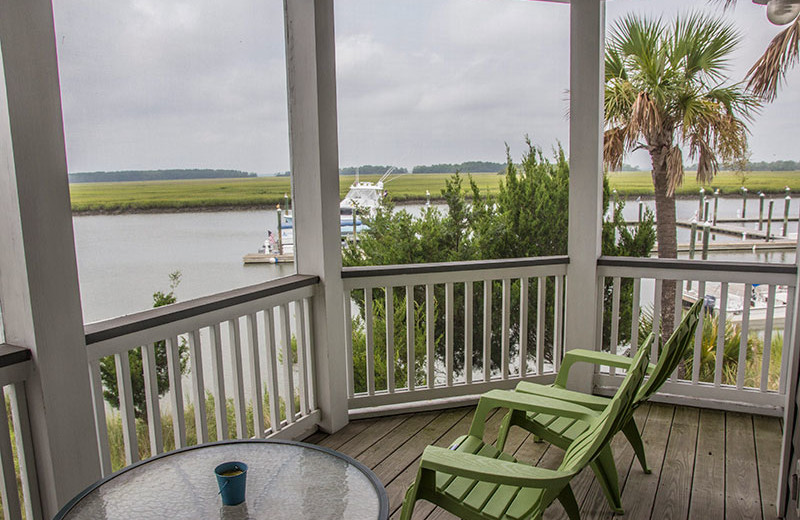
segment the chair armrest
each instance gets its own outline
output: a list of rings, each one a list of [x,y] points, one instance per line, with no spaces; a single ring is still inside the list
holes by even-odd
[[[421,468],[482,481],[522,487],[540,487],[567,484],[574,474],[530,466],[526,464],[505,461],[483,456],[454,451],[434,446],[428,446],[423,453],[420,464]]]
[[[607,366],[629,370],[633,360],[627,357],[605,352],[580,349],[574,349],[566,352],[562,361],[560,369],[554,382],[554,386],[561,388],[566,388],[570,368],[577,362],[584,362],[596,365]],[[655,367],[654,363],[648,365],[647,374],[651,373]],[[649,341],[643,344],[641,348],[649,348]]]
[[[533,395],[548,397],[581,405],[595,411],[602,411],[609,405],[610,398],[601,396],[593,395],[554,386],[546,386],[524,381],[522,381],[516,386],[515,391]]]
[[[504,390],[491,390],[481,396],[468,434],[483,439],[484,428],[489,412],[497,408],[507,408],[511,410],[549,414],[591,422],[595,420],[597,413],[590,409],[580,405],[544,396],[528,394],[519,392]]]

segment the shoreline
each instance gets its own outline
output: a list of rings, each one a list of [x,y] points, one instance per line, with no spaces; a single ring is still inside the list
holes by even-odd
[[[266,203],[262,204],[230,204],[203,206],[188,206],[141,208],[86,209],[72,211],[72,216],[110,216],[140,214],[206,213],[258,211],[275,209],[276,203]],[[640,198],[645,201],[654,199],[654,195],[634,195],[618,194],[619,199],[633,204]],[[409,198],[393,201],[398,206],[404,206],[427,203],[427,198]],[[674,196],[676,200],[698,199],[697,195],[688,195],[682,194]],[[741,199],[740,194],[732,194],[724,195],[720,194],[720,199]],[[441,197],[431,197],[430,202],[435,203],[444,203],[445,199]],[[747,200],[758,200],[757,196],[749,196]],[[713,196],[709,196],[709,201],[713,200]],[[793,197],[798,193],[792,192]],[[770,195],[778,195],[777,192]]]

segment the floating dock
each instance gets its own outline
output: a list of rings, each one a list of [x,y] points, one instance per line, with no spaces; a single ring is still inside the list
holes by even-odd
[[[265,263],[269,264],[288,263],[294,263],[294,255],[290,253],[279,254],[275,253],[252,253],[244,255],[243,264],[261,264]]]

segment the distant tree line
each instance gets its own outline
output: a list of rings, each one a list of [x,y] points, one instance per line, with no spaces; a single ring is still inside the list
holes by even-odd
[[[408,173],[407,169],[403,167],[399,167],[388,165],[363,165],[359,166],[355,166],[340,168],[340,175],[355,175],[358,170],[359,174],[367,175],[374,174],[383,174],[393,169],[393,173]]]
[[[109,182],[144,181],[165,180],[200,179],[235,178],[241,178],[256,177],[256,174],[235,170],[201,169],[172,169],[168,170],[153,170],[107,171],[83,172],[69,174],[69,183]]]
[[[422,165],[414,166],[412,173],[455,173],[453,172],[470,173],[495,172],[502,173],[506,170],[506,163],[501,163],[481,161],[468,161],[458,164],[449,164],[445,163],[429,165],[430,166]]]
[[[627,163],[623,163],[621,167],[621,168],[612,171],[629,172],[636,172],[641,171],[639,167],[631,165]]]

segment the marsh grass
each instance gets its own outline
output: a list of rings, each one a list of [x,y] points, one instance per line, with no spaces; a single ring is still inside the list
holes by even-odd
[[[112,183],[82,183],[70,185],[72,208],[74,212],[111,212],[204,209],[219,209],[235,207],[273,207],[284,202],[284,194],[291,193],[290,180],[286,177],[262,177],[255,178],[126,182]],[[429,191],[433,200],[441,200],[441,192],[451,174],[410,174],[392,178],[384,187],[396,202],[424,201]],[[800,172],[748,172],[745,185],[751,192],[781,193],[787,185],[795,192],[800,191]],[[614,172],[609,174],[610,186],[622,196],[646,196],[654,194],[649,170],[637,172]],[[719,188],[724,196],[738,195],[742,177],[735,172],[720,172],[705,189]],[[494,173],[476,173],[471,175],[483,193],[498,193],[500,179],[505,177]],[[691,172],[687,172],[685,181],[677,191],[678,195],[696,196],[701,185],[696,182]],[[344,197],[354,180],[353,176],[341,176],[340,181],[340,198]],[[377,175],[363,175],[360,180],[375,182],[381,177]]]

